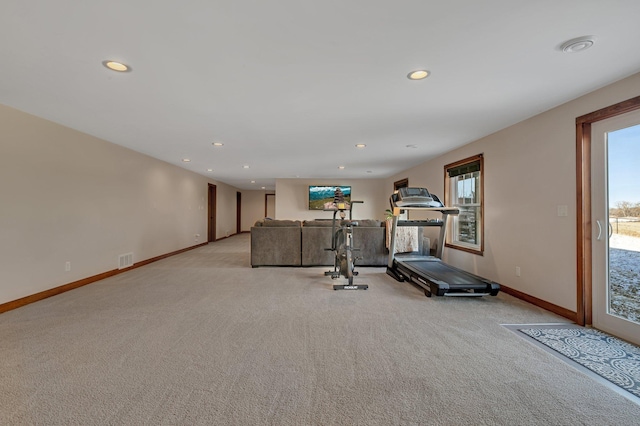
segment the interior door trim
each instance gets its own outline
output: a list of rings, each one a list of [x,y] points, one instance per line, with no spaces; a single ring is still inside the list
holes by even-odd
[[[591,230],[592,226],[591,207],[591,127],[593,123],[640,109],[640,96],[632,98],[576,118],[576,154],[577,240],[577,307],[576,322],[581,325],[592,325],[592,251],[591,247],[592,239]]]

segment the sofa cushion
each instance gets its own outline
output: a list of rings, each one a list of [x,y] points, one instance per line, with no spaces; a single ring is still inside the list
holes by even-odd
[[[359,219],[357,220],[358,224],[358,227],[378,227],[382,226],[382,222],[380,220],[364,219]]]
[[[356,265],[363,266],[385,266],[388,262],[388,251],[385,247],[385,228],[381,227],[362,227],[358,226],[353,229],[353,243],[354,247],[360,249],[356,252],[356,256],[360,259],[355,262]]]
[[[303,226],[310,227],[332,227],[332,220],[328,219],[326,220],[306,220],[303,222]],[[380,220],[366,219],[354,219],[355,222],[357,222],[359,227],[378,227],[382,226],[382,222]],[[336,227],[339,227],[340,220],[338,218],[336,221]]]
[[[333,251],[325,250],[331,247],[332,243],[332,231],[331,227],[323,226],[302,226],[302,239],[301,260],[302,266],[318,266],[333,265],[335,255]]]
[[[259,226],[251,228],[251,264],[253,267],[260,266],[301,266],[301,228],[292,226],[285,227],[281,226],[279,227]]]
[[[384,237],[385,231],[384,227],[362,227],[358,226],[353,228],[353,240],[354,248],[359,249],[353,253],[358,258],[355,262],[356,266],[383,266],[387,264],[388,260],[388,252],[384,245]],[[324,265],[329,266],[333,265],[335,256],[334,252],[325,249],[331,247],[332,239],[331,228],[324,226],[302,226],[302,266],[317,266]]]
[[[301,222],[297,220],[282,220],[264,219],[256,222],[254,226],[259,227],[301,227]]]
[[[308,227],[332,227],[332,220],[306,220],[303,222],[303,226]],[[338,222],[335,226],[339,226],[339,222],[335,221]]]

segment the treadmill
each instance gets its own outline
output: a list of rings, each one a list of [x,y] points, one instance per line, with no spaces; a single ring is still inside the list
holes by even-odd
[[[390,202],[393,213],[393,217],[387,274],[399,281],[411,281],[424,289],[425,295],[430,298],[433,293],[437,296],[496,296],[500,289],[500,285],[494,282],[446,264],[441,260],[444,244],[447,223],[449,215],[458,215],[460,210],[456,207],[445,207],[435,195],[429,193],[426,188],[405,187],[400,189],[390,196]],[[415,253],[395,253],[396,243],[396,233],[399,226],[436,226],[441,228],[436,252],[436,256],[427,256]],[[399,220],[399,216],[405,210],[433,211],[442,213],[442,220]]]

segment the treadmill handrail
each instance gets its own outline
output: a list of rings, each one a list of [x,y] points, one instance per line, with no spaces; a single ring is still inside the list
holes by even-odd
[[[448,207],[443,205],[438,207],[416,206],[397,206],[398,197],[398,193],[394,192],[389,198],[393,216],[390,247],[389,254],[388,267],[392,267],[395,254],[395,240],[399,217],[403,210],[417,210],[429,212],[440,212],[442,215],[442,224],[439,237],[438,244],[436,248],[436,257],[442,258],[445,242],[448,218],[451,215],[459,215],[460,211],[459,207]],[[440,203],[439,199],[433,195],[426,200],[434,200]],[[426,189],[423,192],[429,193]]]
[[[440,207],[434,207],[428,208],[422,207],[424,208],[413,208],[413,209],[425,211],[437,211],[442,213],[442,223],[438,225],[440,228],[438,244],[436,248],[436,257],[441,259],[444,248],[447,229],[448,217],[451,215],[456,215],[460,212],[458,208]],[[405,209],[400,209],[394,206],[393,213],[390,245],[389,250],[388,268],[393,266],[393,260],[395,256],[396,239],[396,235],[399,219],[399,210],[403,210]]]
[[[414,226],[431,227],[442,227],[444,223],[442,220],[433,220],[427,219],[425,220],[398,220],[397,225],[399,227],[410,227]]]
[[[457,207],[399,207],[394,205],[392,212],[394,216],[399,216],[402,210],[413,210],[428,211],[432,211],[439,212],[443,214],[454,215],[458,215],[461,210]]]

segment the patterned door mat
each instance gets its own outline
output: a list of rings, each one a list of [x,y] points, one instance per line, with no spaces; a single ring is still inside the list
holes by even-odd
[[[640,398],[640,348],[597,330],[588,328],[523,328],[518,330],[572,360],[634,395]]]

